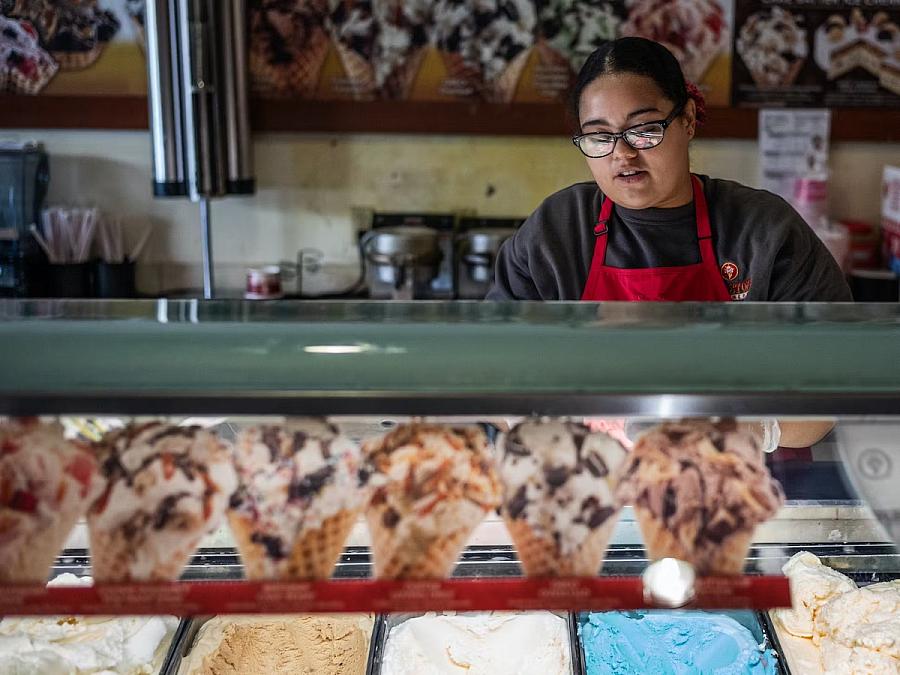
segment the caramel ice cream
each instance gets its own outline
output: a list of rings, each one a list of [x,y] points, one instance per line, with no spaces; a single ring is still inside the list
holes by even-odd
[[[369,645],[375,617],[368,615],[309,615],[289,616],[269,615],[271,616],[216,617],[203,624],[188,655],[179,669],[179,675],[234,675],[251,673],[305,675],[361,675],[365,673]]]
[[[715,422],[697,420],[661,424],[642,435],[627,462],[620,488],[620,497],[624,502],[633,504],[651,558],[674,557],[691,562],[701,574],[740,574],[757,525],[773,516],[783,502],[783,492],[766,467],[758,436],[731,420]]]

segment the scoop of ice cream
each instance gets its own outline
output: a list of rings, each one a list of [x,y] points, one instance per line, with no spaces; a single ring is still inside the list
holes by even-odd
[[[240,486],[230,502],[233,510],[252,518],[255,532],[268,539],[266,547],[288,552],[299,531],[320,528],[324,520],[342,511],[358,509],[360,499],[356,484],[359,459],[359,446],[339,432],[338,428],[322,419],[307,418],[290,420],[282,426],[253,426],[241,430],[236,441],[235,460]]]
[[[494,612],[474,614],[440,615],[431,613],[405,621],[389,631],[381,671],[387,675],[414,675],[446,673],[465,673],[471,675],[567,675],[572,672],[566,619],[549,612],[517,613]]]
[[[574,70],[579,70],[588,56],[605,43],[616,38],[622,19],[618,13],[617,3],[609,2],[605,0],[556,0],[541,3],[539,21],[541,36],[558,51],[569,59]]]
[[[448,503],[463,504],[478,518],[499,506],[501,490],[489,453],[486,435],[477,427],[449,427],[426,424],[402,425],[377,441],[367,443],[363,445],[364,460],[359,473],[361,483],[367,492],[369,505],[384,509],[383,523],[394,530],[400,540],[413,531],[440,534],[450,532],[458,528],[459,509],[444,509]]]
[[[498,442],[501,454],[499,469],[504,490],[504,513],[510,519],[525,519],[536,533],[556,541],[561,553],[565,555],[571,554],[585,539],[591,531],[601,526],[618,511],[615,492],[618,481],[618,471],[627,454],[620,443],[604,433],[592,432],[585,426],[574,422],[530,420],[516,426]]]
[[[370,638],[375,620],[371,615],[312,615],[290,616],[268,615],[235,617],[219,616],[204,623],[198,633],[194,643],[179,670],[179,675],[242,675],[248,673],[313,673],[324,675],[361,675],[365,673]]]
[[[831,600],[821,608],[816,618],[813,641],[819,644],[822,664],[826,673],[837,675],[851,675],[861,673],[869,675],[896,675],[900,670],[900,579],[890,582],[875,584],[847,592]]]
[[[585,651],[587,675],[636,675],[640,673],[740,673],[751,675],[776,675],[774,654],[759,644],[748,629],[729,616],[696,611],[636,611],[591,613],[586,619],[580,619],[578,628]]]
[[[794,555],[783,567],[783,571],[790,581],[791,589],[792,608],[775,610],[774,617],[783,628],[791,634],[800,637],[813,637],[816,617],[822,607],[833,598],[855,589],[856,585],[851,579],[821,563],[818,557],[808,552],[801,552]]]
[[[783,493],[777,481],[772,478],[764,462],[759,437],[731,420],[716,422],[693,420],[662,424],[642,435],[626,463],[620,488],[621,499],[649,511],[690,550],[700,541],[719,543],[735,531],[750,531],[775,514],[783,502]]]
[[[464,0],[436,0],[434,7],[434,31],[436,44],[443,51],[460,55],[466,63],[480,73],[484,82],[491,82],[499,78],[514,59],[533,45],[537,18],[533,3],[528,0],[477,0],[471,3]]]
[[[729,32],[722,5],[718,0],[626,0],[628,19],[621,27],[622,36],[634,36],[647,38],[664,44],[681,63],[686,79],[693,81],[700,79],[711,59],[727,42]]]
[[[29,538],[46,534],[51,537],[64,537],[66,533],[52,531],[64,521],[73,522],[83,514],[102,489],[97,463],[88,448],[64,439],[62,426],[57,423],[41,423],[35,418],[12,419],[0,425],[0,577],[20,556],[20,548],[27,545]]]
[[[736,49],[747,67],[758,78],[770,85],[779,85],[799,60],[806,58],[808,51],[806,36],[806,30],[799,25],[800,18],[780,7],[773,7],[768,10],[755,13],[746,20],[741,29],[736,42]]]
[[[144,578],[158,565],[201,535],[211,531],[220,523],[237,484],[230,448],[209,431],[199,427],[182,427],[153,422],[129,427],[110,433],[98,447],[103,474],[107,481],[106,490],[92,507],[88,515],[91,530],[116,532],[129,542],[134,553],[129,572],[132,578]]]

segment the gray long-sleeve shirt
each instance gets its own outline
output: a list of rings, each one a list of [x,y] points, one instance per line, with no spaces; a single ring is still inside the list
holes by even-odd
[[[735,300],[768,301],[851,301],[851,293],[841,270],[823,243],[789,204],[770,192],[750,188],[735,182],[700,176],[708,203],[715,253],[729,291]],[[576,184],[548,197],[499,251],[494,285],[487,295],[487,300],[579,300],[586,283],[596,240],[593,230],[599,216],[602,194],[594,182]],[[673,209],[646,209],[637,211],[616,207],[609,225],[606,265],[631,268],[689,265],[700,261],[693,204]]]

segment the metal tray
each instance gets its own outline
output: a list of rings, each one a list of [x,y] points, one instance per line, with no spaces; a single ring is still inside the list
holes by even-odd
[[[766,624],[765,618],[761,613],[748,610],[720,610],[709,613],[721,614],[731,617],[749,630],[760,644],[764,644],[773,651],[776,657],[775,661],[776,673],[783,675],[788,673],[781,658],[780,648],[776,649],[772,633]],[[581,669],[576,675],[587,675],[586,666],[587,662],[581,638],[578,629],[581,618],[585,613],[579,613],[573,617],[574,633],[574,648],[578,655],[577,659],[573,659],[573,663],[577,662]]]
[[[370,648],[366,675],[381,675],[382,661],[385,647],[390,630],[412,618],[424,615],[424,613],[399,614],[379,615],[377,618]],[[566,619],[572,670],[572,675],[579,675],[584,672],[577,646],[577,635],[575,625],[575,618],[573,614],[565,612],[553,612]]]

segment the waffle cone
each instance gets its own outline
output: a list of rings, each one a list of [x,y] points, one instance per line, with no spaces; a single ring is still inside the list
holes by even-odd
[[[251,519],[235,512],[229,513],[229,521],[244,567],[246,579],[280,578],[285,579],[325,580],[330,578],[358,516],[358,510],[343,510],[323,520],[321,528],[308,529],[296,540],[287,558],[274,569],[264,547],[252,540],[255,530]]]
[[[553,539],[539,534],[523,519],[513,519],[506,517],[505,522],[518,552],[519,558],[526,575],[532,577],[581,576],[596,576],[602,567],[608,545],[620,515],[616,513],[601,526],[593,530],[573,554],[567,555],[562,554]]]
[[[76,511],[69,513],[60,513],[58,522],[51,528],[41,529],[30,536],[15,540],[11,545],[13,556],[8,556],[4,550],[2,558],[8,563],[0,567],[0,582],[22,583],[26,582],[43,583],[47,580],[57,554],[62,550],[68,537],[81,515]],[[22,514],[6,509],[0,509],[0,525],[22,518]]]
[[[450,89],[454,95],[469,95],[476,92],[481,82],[481,75],[477,67],[466,61],[460,53],[454,52],[440,51],[441,58],[446,70],[447,78],[444,87]],[[447,83],[452,83],[448,88]]]
[[[479,521],[469,522],[471,510],[463,500],[459,500],[459,505],[445,504],[450,521],[458,523],[457,528],[434,534],[417,529],[414,524],[406,538],[399,537],[397,528],[389,528],[384,525],[384,509],[371,507],[366,511],[374,558],[374,573],[377,578],[392,579],[442,579],[450,576],[465,545]],[[454,519],[451,511],[456,511],[459,517]]]
[[[680,559],[692,564],[698,574],[737,575],[743,572],[747,555],[753,539],[755,529],[737,531],[719,543],[701,539],[691,551],[648,510],[640,507],[634,507],[645,543],[649,558],[653,560],[669,557]]]
[[[159,581],[176,581],[180,576],[202,538],[202,532],[197,532],[196,537],[179,549],[168,550],[164,559],[160,559],[145,573],[135,574],[134,569],[134,562],[150,556],[135,542],[124,537],[121,530],[110,532],[90,527],[90,546],[92,574],[95,580],[102,582]]]
[[[101,43],[97,43],[94,47],[89,50],[81,51],[55,51],[51,53],[54,60],[58,63],[61,70],[66,71],[74,71],[86,69],[92,65],[97,61],[101,54],[105,45]]]
[[[396,100],[404,100],[408,99],[427,54],[427,48],[421,48],[409,54],[399,67],[395,69],[383,84],[381,93],[386,98]]]
[[[6,69],[0,68],[0,93],[6,93],[26,95],[38,95],[53,77],[59,69],[57,65],[53,62],[52,67],[46,67],[42,69],[42,77],[36,80],[26,77],[14,69]]]
[[[249,56],[249,64],[253,89],[259,93],[283,96],[294,95],[310,98],[316,90],[328,52],[330,42],[327,33],[322,29],[312,32],[309,40],[300,51],[296,52],[291,63],[272,63],[271,54],[268,46],[258,40],[251,41],[251,48]]]
[[[539,39],[536,43],[535,48],[537,51],[541,65],[563,68],[569,70],[571,67],[569,60],[561,53],[552,46],[544,39]]]
[[[353,98],[358,100],[371,98],[376,86],[373,66],[358,53],[340,42],[336,42],[337,50],[347,78],[350,84],[349,90]]]
[[[511,103],[514,97],[520,80],[527,64],[531,51],[532,50],[526,49],[512,60],[500,77],[488,85],[486,92],[486,99],[491,102],[502,103]]]

